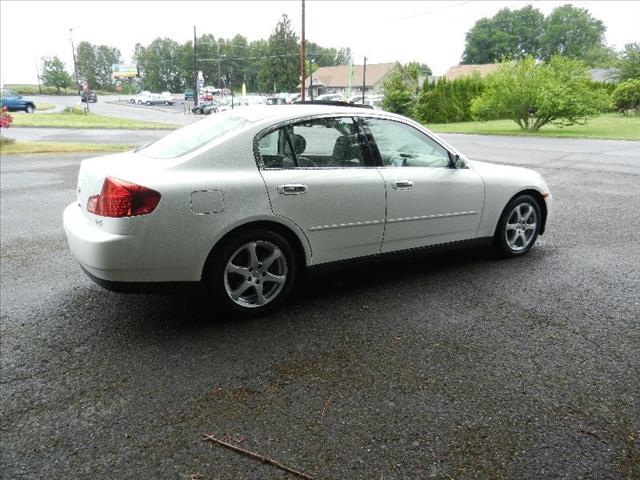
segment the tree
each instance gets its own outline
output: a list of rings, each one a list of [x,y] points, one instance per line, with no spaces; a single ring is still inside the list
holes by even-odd
[[[66,89],[72,84],[72,79],[68,72],[66,71],[64,63],[56,56],[51,58],[47,57],[42,57],[43,66],[41,78],[45,86],[51,86],[56,88],[59,93],[61,88]]]
[[[640,43],[632,43],[626,45],[618,63],[619,72],[618,79],[622,81],[634,79],[640,80]]]
[[[348,65],[351,63],[352,59],[351,53],[349,48],[336,49],[334,48],[325,48],[313,42],[305,41],[305,49],[307,57],[313,59],[318,66],[322,67],[327,66]]]
[[[121,63],[121,55],[119,49],[105,45],[100,45],[95,48],[95,80],[96,78],[95,88],[107,90],[111,90],[114,86],[114,83],[112,73],[113,69],[112,68],[113,64]]]
[[[87,83],[90,88],[109,90],[113,88],[112,65],[121,62],[121,56],[120,51],[116,48],[105,45],[94,45],[89,42],[83,41],[78,44],[76,55],[76,64],[79,78]]]
[[[466,35],[466,43],[462,61],[463,64],[480,64],[493,63],[504,58],[521,58],[527,55],[537,56],[540,49],[540,38],[542,34],[544,23],[544,15],[538,10],[530,6],[526,6],[519,10],[501,9],[492,19],[484,18],[476,22],[474,26]]]
[[[597,45],[586,51],[582,59],[587,65],[592,67],[609,68],[617,66],[619,60],[618,56],[612,47]]]
[[[300,69],[299,60],[299,40],[291,28],[291,22],[285,13],[278,23],[273,34],[269,38],[267,48],[266,57],[259,74],[259,82],[261,90],[266,91],[291,91],[295,89],[299,82]]]
[[[177,42],[169,38],[156,38],[147,48],[136,44],[135,60],[143,71],[143,77],[142,84],[144,88],[155,91],[161,91],[166,90],[175,92],[183,89],[187,83],[185,82],[184,73],[181,67],[181,54],[182,50]],[[189,85],[193,83],[195,79],[192,74]]]
[[[606,27],[603,22],[595,18],[585,9],[577,8],[567,4],[553,10],[551,14],[544,20],[544,33],[540,41],[541,45],[541,59],[548,60],[555,54],[577,59],[584,59],[587,53],[595,47],[603,47],[604,35],[606,31]]]
[[[506,59],[519,59],[527,56],[547,60],[556,54],[584,60],[591,66],[608,66],[612,59],[612,50],[603,44],[606,28],[603,22],[591,16],[588,10],[574,7],[570,5],[564,5],[553,10],[551,14],[545,18],[541,12],[530,5],[518,10],[501,9],[494,17],[480,19],[466,35],[466,42],[462,60],[462,64],[481,64],[492,63]]]
[[[384,93],[383,106],[385,110],[407,116],[412,116],[415,101],[419,92],[420,70],[420,65],[417,63],[410,63],[404,66],[397,63],[394,69],[390,72],[385,80],[382,87]]]
[[[76,65],[78,77],[80,81],[84,81],[92,88],[96,88],[96,56],[94,46],[89,42],[83,41],[78,44],[76,52]]]
[[[633,109],[640,110],[640,79],[628,80],[617,85],[616,89],[612,92],[612,99],[616,106],[617,110],[626,115],[627,110]]]
[[[497,71],[488,77],[484,93],[472,102],[471,109],[474,117],[484,120],[496,118],[508,118],[513,120],[524,130],[535,131],[549,123],[564,126],[587,123],[588,118],[605,110],[608,104],[608,97],[603,90],[591,88],[589,71],[581,61],[555,55],[548,63],[537,63],[533,57],[528,57],[515,63],[506,62],[501,64]]]

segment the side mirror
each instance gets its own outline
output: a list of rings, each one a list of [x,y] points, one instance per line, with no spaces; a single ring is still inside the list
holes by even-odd
[[[457,153],[453,157],[452,164],[452,168],[457,169],[461,169],[466,167],[464,160],[463,161]]]

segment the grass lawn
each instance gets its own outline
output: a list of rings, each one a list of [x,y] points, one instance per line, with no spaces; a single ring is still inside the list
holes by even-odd
[[[514,121],[508,120],[499,120],[483,122],[466,122],[443,124],[426,124],[427,128],[440,133],[454,133],[496,135],[520,135],[542,137],[586,138],[597,139],[640,140],[640,115],[623,116],[615,113],[607,113],[592,119],[585,125],[575,125],[563,128],[552,125],[546,125],[537,132],[530,132],[522,131]]]
[[[37,102],[36,101],[35,108],[36,106],[36,111],[43,111],[50,110],[55,108],[55,105],[50,103],[42,102],[43,103]]]
[[[41,127],[81,129],[88,128],[115,129],[172,129],[179,128],[179,125],[160,123],[161,122],[141,121],[114,117],[102,116],[90,113],[88,114],[64,113],[54,113],[39,115],[15,115],[13,119],[12,127]]]
[[[87,152],[117,152],[129,150],[134,148],[128,145],[116,144],[94,144],[72,143],[44,142],[16,142],[11,144],[4,144],[0,145],[0,154],[5,155],[30,154],[41,153],[64,153]]]

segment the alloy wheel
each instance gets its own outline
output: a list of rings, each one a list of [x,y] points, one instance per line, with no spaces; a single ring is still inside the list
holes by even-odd
[[[252,308],[261,307],[276,299],[283,289],[287,280],[288,268],[285,255],[277,245],[267,241],[258,240],[246,243],[239,248],[229,257],[224,270],[224,282],[227,295],[236,304],[245,308]]]
[[[527,248],[531,243],[535,237],[537,230],[537,216],[536,209],[530,203],[524,202],[514,207],[508,216],[505,227],[505,239],[509,248],[515,252],[521,251]]]

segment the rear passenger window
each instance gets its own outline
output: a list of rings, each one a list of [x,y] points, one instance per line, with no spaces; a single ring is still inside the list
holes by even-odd
[[[351,118],[335,118],[331,119],[316,119],[292,125],[291,138],[298,161],[298,166],[303,167],[360,167],[365,165],[362,146],[358,136],[357,126]]]
[[[302,122],[287,126],[272,132],[261,138],[258,145],[260,155],[266,168],[313,168],[317,167],[330,168],[355,167],[365,166],[362,145],[359,138],[357,126],[352,118],[333,118],[329,119],[316,119]]]
[[[290,145],[287,139],[286,132],[282,129],[278,129],[262,137],[259,142],[259,152],[265,167],[268,168],[293,168],[296,166],[295,161],[295,157],[292,153]]]

